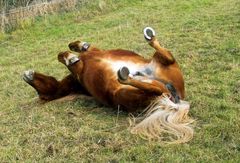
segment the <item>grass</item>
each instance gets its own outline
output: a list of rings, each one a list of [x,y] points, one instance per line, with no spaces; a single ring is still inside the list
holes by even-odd
[[[0,62],[0,162],[220,162],[240,162],[240,156],[240,66],[240,2],[235,0],[186,0],[180,1],[168,0],[142,0],[102,1],[100,6],[96,2],[73,12],[41,17],[31,24],[7,34],[1,34],[0,47],[1,54]],[[142,35],[142,29],[146,26],[152,26],[157,32],[157,36],[164,46],[171,50],[178,61],[184,74],[186,85],[186,100],[191,103],[190,115],[197,120],[194,139],[188,143],[180,145],[173,145],[163,146],[154,140],[150,142],[130,134],[128,130],[127,113],[121,112],[102,106],[91,100],[86,101],[80,100],[62,103],[49,103],[42,105],[36,102],[37,93],[23,81],[20,76],[24,70],[31,69],[55,76],[60,79],[70,72],[57,61],[56,57],[59,51],[67,50],[67,44],[74,40],[84,40],[105,49],[122,48],[136,51],[146,57],[151,57],[153,50],[145,42]]]

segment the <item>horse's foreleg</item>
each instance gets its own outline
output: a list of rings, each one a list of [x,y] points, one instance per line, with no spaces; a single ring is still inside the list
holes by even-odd
[[[81,52],[90,51],[97,51],[101,50],[97,48],[86,42],[76,41],[74,42],[72,42],[68,45],[70,50],[73,51],[81,53]]]
[[[71,75],[66,76],[65,78],[60,81],[57,81],[54,77],[48,76],[31,70],[29,71],[25,71],[23,77],[24,80],[36,90],[38,94],[40,99],[44,100],[49,101],[60,98],[67,95],[71,93],[84,93],[84,90],[79,83],[75,80],[73,76]]]
[[[154,61],[159,62],[164,65],[167,65],[172,64],[176,61],[175,60],[173,56],[170,51],[169,51],[161,46],[159,42],[155,36],[155,32],[152,28],[148,27],[147,26],[144,30],[144,36],[145,38],[148,42],[151,47],[152,47],[157,51],[154,53],[153,60],[156,60]]]

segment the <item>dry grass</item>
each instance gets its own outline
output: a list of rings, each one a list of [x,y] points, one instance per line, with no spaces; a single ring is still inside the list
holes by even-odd
[[[77,4],[77,0],[53,0],[49,2],[45,2],[37,4],[31,5],[24,7],[20,7],[12,9],[10,9],[7,13],[3,12],[0,15],[0,23],[1,30],[2,32],[7,31],[8,31],[18,25],[22,26],[24,22],[28,21],[28,23],[31,23],[36,16],[42,16],[48,14],[52,14],[61,11],[69,11],[75,9]]]

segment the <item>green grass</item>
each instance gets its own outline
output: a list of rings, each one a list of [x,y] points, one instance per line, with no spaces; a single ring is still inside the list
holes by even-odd
[[[7,34],[1,35],[0,46],[0,140],[0,162],[197,162],[217,162],[221,161],[240,162],[240,47],[240,2],[236,0],[169,0],[146,0],[136,1],[124,0],[122,1],[110,1],[101,7],[96,3],[69,13],[65,13],[37,18],[32,24]],[[105,49],[122,48],[136,51],[146,57],[151,57],[153,50],[145,42],[142,35],[142,29],[146,26],[152,26],[157,31],[157,35],[162,44],[173,52],[180,65],[185,77],[187,99],[191,104],[190,115],[197,120],[193,140],[186,144],[178,145],[161,146],[158,142],[154,141],[149,142],[131,134],[128,130],[127,113],[117,111],[102,106],[91,100],[86,101],[80,100],[62,103],[49,103],[42,105],[36,102],[37,93],[21,79],[22,72],[27,69],[31,69],[55,76],[60,79],[70,72],[56,60],[58,52],[66,50],[69,42],[76,40],[83,40]]]

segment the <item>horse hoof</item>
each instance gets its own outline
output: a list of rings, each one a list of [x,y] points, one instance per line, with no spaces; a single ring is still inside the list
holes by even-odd
[[[73,51],[78,52],[82,52],[87,51],[90,46],[90,44],[86,42],[76,41],[74,42],[73,42],[68,45],[70,50]]]
[[[73,56],[73,57],[69,59],[69,65],[72,65],[81,60],[76,56]]]
[[[71,42],[68,46],[71,51],[80,52],[79,44],[82,42],[79,41],[74,41],[76,42]]]
[[[29,71],[25,71],[23,75],[23,80],[28,83],[31,83],[33,81],[34,75],[34,70],[27,70]]]
[[[82,48],[81,46],[81,51],[87,51],[90,46],[90,44],[86,42],[82,42],[81,44]]]
[[[64,64],[64,65],[68,66],[72,65],[80,60],[79,57],[72,53],[68,51],[64,51],[66,52],[60,52],[58,55],[58,61]]]
[[[150,27],[146,27],[145,29],[144,27],[143,33],[144,31],[144,36],[147,41],[151,41],[154,36],[155,38],[155,33],[154,29]]]
[[[127,80],[130,72],[129,73],[129,69],[127,67],[123,67],[119,69],[118,72],[118,78],[121,80]]]

